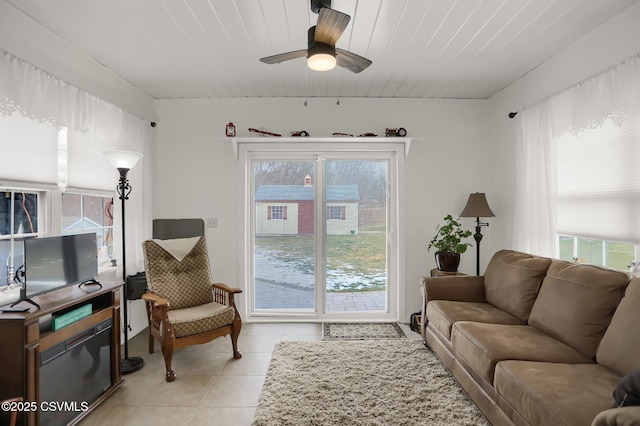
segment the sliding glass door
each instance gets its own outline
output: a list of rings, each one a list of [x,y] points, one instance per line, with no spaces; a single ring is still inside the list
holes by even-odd
[[[286,152],[288,153],[253,154],[247,162],[249,173],[248,186],[250,216],[248,225],[250,246],[248,277],[250,281],[250,316],[289,317],[293,316],[342,319],[357,318],[381,318],[391,314],[390,302],[397,297],[397,283],[389,279],[395,245],[390,244],[390,236],[395,226],[391,221],[389,201],[393,199],[390,182],[391,159],[388,154],[365,158],[360,154],[315,154]]]

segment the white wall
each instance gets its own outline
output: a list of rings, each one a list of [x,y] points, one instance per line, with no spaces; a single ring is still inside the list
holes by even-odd
[[[215,279],[237,286],[244,287],[238,281],[240,262],[238,254],[242,223],[238,215],[238,164],[229,140],[224,137],[225,123],[233,120],[238,130],[238,136],[249,136],[248,127],[263,128],[288,136],[290,131],[307,130],[313,137],[328,137],[334,132],[358,134],[370,131],[382,136],[386,127],[406,127],[409,136],[426,139],[412,144],[410,153],[405,165],[406,197],[404,223],[406,229],[405,252],[405,299],[401,304],[402,319],[408,322],[408,315],[420,309],[418,280],[435,266],[432,253],[427,253],[426,246],[433,235],[436,226],[446,214],[460,214],[470,192],[487,192],[490,201],[494,190],[488,186],[491,179],[486,163],[491,157],[489,150],[488,102],[480,100],[368,99],[344,98],[336,106],[336,99],[310,98],[305,108],[303,99],[256,98],[258,99],[158,100],[156,105],[159,118],[153,155],[154,169],[153,218],[216,217],[219,227],[207,230],[207,239]],[[475,252],[472,248],[462,259],[461,270],[468,273],[475,272]],[[489,231],[484,242],[487,254],[494,252]],[[465,220],[470,228],[472,222]]]
[[[512,245],[512,232],[515,191],[514,183],[515,175],[515,159],[516,119],[508,119],[508,113],[517,111],[559,92],[624,60],[640,52],[640,3],[636,3],[620,14],[589,33],[553,57],[494,96],[489,101],[490,110],[491,144],[489,149],[492,153],[491,182],[501,196],[495,201],[496,208],[503,213],[502,219],[505,223],[501,233],[494,236],[499,239],[497,244],[509,249]]]

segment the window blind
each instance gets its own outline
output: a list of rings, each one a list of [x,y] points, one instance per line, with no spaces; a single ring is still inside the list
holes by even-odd
[[[58,168],[57,159],[58,155],[57,134],[57,129],[49,123],[41,123],[18,114],[10,116],[4,116],[0,114],[0,139],[2,146],[2,165],[0,169],[0,179],[15,181],[50,184],[55,186],[58,182]]]
[[[609,241],[640,244],[640,114],[624,115],[621,126],[608,119],[601,127],[583,131],[576,136],[568,134],[556,139],[558,156],[558,234],[590,238]]]
[[[83,188],[115,192],[115,187],[117,186],[119,174],[108,161],[103,154],[103,150],[113,149],[113,147],[88,133],[83,133],[69,129],[68,134],[68,183],[69,187],[78,188]]]

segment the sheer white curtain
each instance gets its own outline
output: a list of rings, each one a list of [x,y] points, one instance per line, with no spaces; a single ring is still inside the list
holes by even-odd
[[[550,256],[556,252],[555,226],[557,213],[555,202],[557,182],[557,162],[551,127],[549,100],[545,100],[529,108],[519,117],[516,153],[516,189],[515,200],[514,249],[543,256]]]
[[[559,93],[522,110],[517,116],[518,124],[516,159],[516,198],[513,245],[515,249],[545,256],[557,256],[556,242],[557,216],[557,172],[555,139],[568,131],[575,134],[583,130],[600,126],[608,119],[621,123],[626,113],[636,113],[640,111],[640,55],[636,55]]]
[[[88,132],[114,149],[136,151],[145,154],[144,158],[128,175],[134,190],[126,204],[127,236],[127,272],[132,273],[142,270],[143,261],[141,249],[142,241],[150,236],[151,213],[147,207],[152,204],[143,202],[150,192],[150,188],[148,147],[150,136],[149,123],[126,111],[35,67],[10,53],[0,50],[0,114],[7,116],[18,113],[40,122],[48,122],[58,128],[66,127],[82,132]],[[122,245],[118,231],[114,243],[115,256],[121,256],[119,252]],[[119,176],[117,171],[113,169],[113,181],[114,195]],[[117,227],[120,220],[120,214],[118,210],[113,216]],[[120,206],[116,199],[115,205]]]

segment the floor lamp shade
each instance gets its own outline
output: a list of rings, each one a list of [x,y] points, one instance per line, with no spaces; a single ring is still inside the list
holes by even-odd
[[[465,207],[459,217],[496,217],[489,206],[486,198],[485,193],[473,193],[469,195],[467,203]]]
[[[141,153],[131,151],[112,150],[102,152],[112,165],[117,169],[123,168],[128,170],[132,169],[143,156]]]
[[[489,223],[480,221],[480,217],[493,217],[495,216],[488,204],[485,193],[470,193],[467,203],[460,215],[460,217],[476,217],[476,224],[474,238],[476,242],[476,274],[480,276],[480,243],[483,237],[481,230],[481,226],[489,226]]]
[[[121,206],[122,250],[122,276],[124,284],[123,310],[124,322],[124,358],[121,363],[121,374],[128,374],[136,371],[143,367],[143,359],[138,357],[129,357],[128,350],[128,308],[126,295],[129,293],[127,287],[126,262],[126,244],[125,221],[125,201],[129,198],[132,188],[127,178],[128,171],[135,166],[143,155],[139,153],[130,151],[105,151],[103,154],[118,171],[120,175],[117,187],[116,187],[122,207]]]

